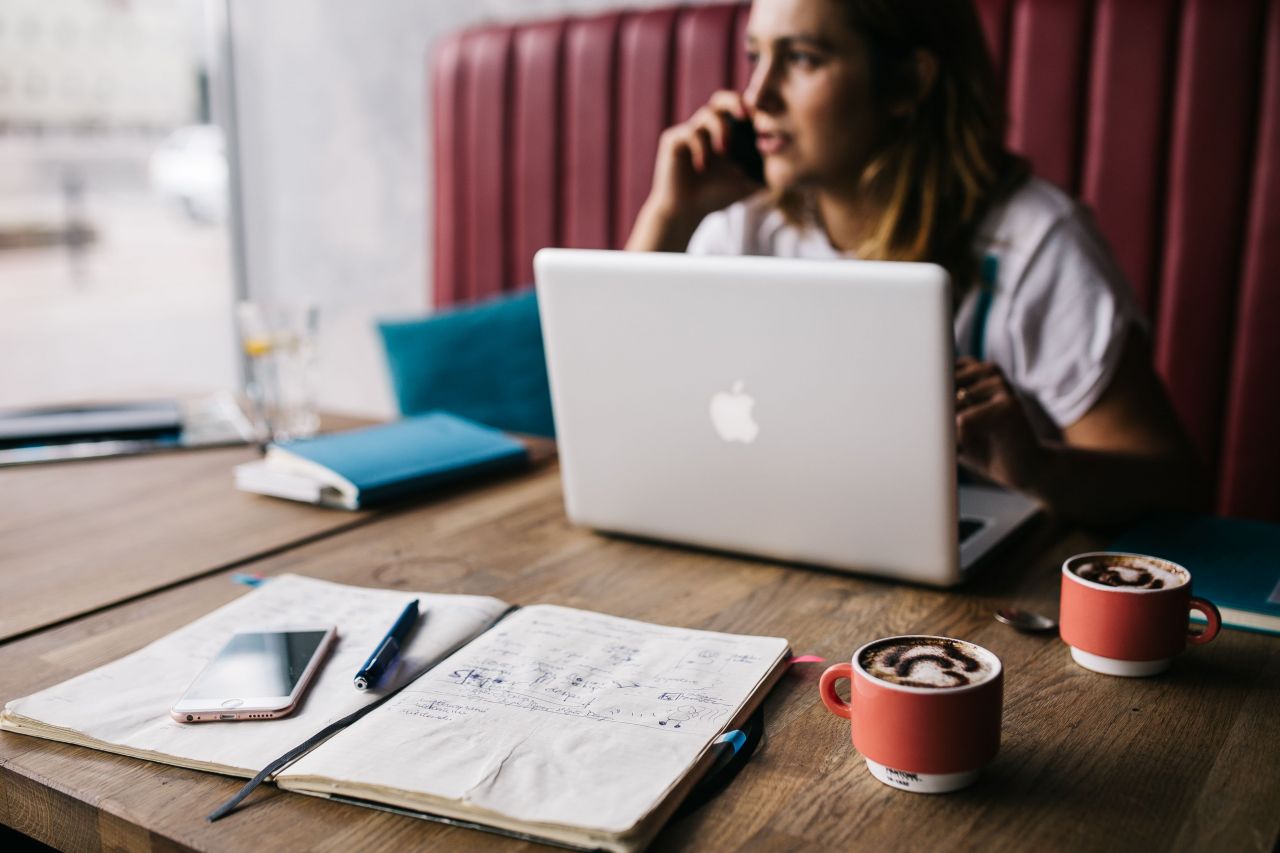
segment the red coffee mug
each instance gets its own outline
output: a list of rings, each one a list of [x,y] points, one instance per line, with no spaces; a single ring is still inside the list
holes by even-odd
[[[1060,609],[1060,634],[1076,662],[1092,671],[1119,676],[1146,676],[1164,671],[1187,644],[1204,644],[1216,637],[1222,624],[1219,612],[1211,602],[1191,595],[1191,574],[1186,568],[1162,558],[1118,552],[1091,552],[1070,557],[1063,563]],[[1090,562],[1111,568],[1135,570],[1156,568],[1177,578],[1177,585],[1153,589],[1109,585],[1081,577],[1075,571]],[[1191,633],[1187,622],[1190,611],[1200,611],[1208,621],[1203,633]]]
[[[822,701],[834,713],[851,721],[851,739],[875,778],[895,788],[922,793],[943,793],[970,785],[998,752],[1001,728],[1003,683],[1002,663],[995,654],[975,644],[949,638],[913,635],[879,639],[856,650],[850,663],[835,664],[824,672],[819,684]],[[870,673],[861,662],[865,650],[901,641],[921,640],[953,643],[983,663],[989,674],[978,683],[952,687],[920,687],[891,682]],[[851,699],[845,703],[835,691],[836,681],[849,679]]]

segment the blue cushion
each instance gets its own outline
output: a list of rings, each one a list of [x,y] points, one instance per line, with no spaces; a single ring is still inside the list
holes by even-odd
[[[528,291],[442,312],[427,317],[379,323],[398,406],[404,417],[439,408],[502,430],[554,437],[554,426],[537,303],[535,291]]]

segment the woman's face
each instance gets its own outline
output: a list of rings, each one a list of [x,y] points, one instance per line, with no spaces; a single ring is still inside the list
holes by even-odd
[[[774,188],[803,187],[833,190],[851,189],[873,150],[879,124],[872,100],[868,52],[863,37],[849,29],[835,0],[754,0],[747,27],[747,55],[754,65],[744,97],[753,117],[769,185]]]

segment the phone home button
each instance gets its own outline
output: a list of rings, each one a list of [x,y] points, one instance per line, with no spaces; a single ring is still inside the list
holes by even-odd
[[[231,709],[239,707],[244,704],[244,699],[228,699],[221,703],[221,707]]]

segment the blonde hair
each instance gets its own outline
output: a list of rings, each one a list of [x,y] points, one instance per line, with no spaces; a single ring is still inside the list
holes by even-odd
[[[1005,149],[1002,97],[977,14],[970,0],[837,0],[850,27],[865,39],[870,53],[872,98],[885,126],[882,135],[858,180],[858,191],[878,217],[856,252],[862,259],[932,261],[946,267],[951,274],[957,299],[971,286],[978,261],[971,250],[974,232],[990,205],[1013,189],[1029,173],[1025,162]],[[938,60],[934,83],[907,116],[894,116],[889,108],[919,91],[915,53],[923,49]],[[785,189],[775,195],[775,203],[794,225],[813,218],[812,204],[802,189]]]

